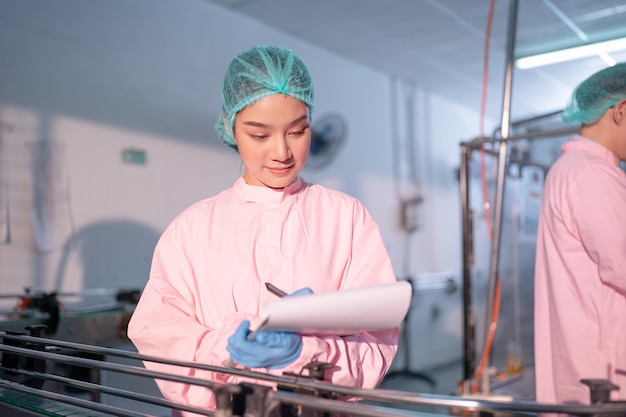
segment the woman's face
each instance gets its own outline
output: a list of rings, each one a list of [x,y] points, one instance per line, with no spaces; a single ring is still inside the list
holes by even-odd
[[[244,178],[247,184],[279,189],[288,185],[300,172],[308,158],[311,136],[308,107],[305,103],[291,97],[280,94],[275,94],[259,100],[241,110],[236,116],[234,126],[234,136],[240,155],[245,166]]]

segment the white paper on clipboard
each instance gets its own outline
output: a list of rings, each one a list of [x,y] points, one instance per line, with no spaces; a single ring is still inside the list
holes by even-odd
[[[264,319],[263,323],[254,331],[267,330],[292,331],[302,334],[325,334],[346,335],[366,331],[387,330],[398,327],[408,312],[412,296],[412,285],[406,281],[397,282],[331,292],[282,298],[277,301],[265,305],[261,315]]]

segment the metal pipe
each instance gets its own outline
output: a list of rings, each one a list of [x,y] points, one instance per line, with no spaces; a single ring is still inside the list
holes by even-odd
[[[535,413],[539,412],[548,413],[563,413],[575,415],[611,415],[611,413],[624,413],[626,409],[626,402],[610,402],[588,405],[576,404],[568,405],[539,403],[531,401],[505,401],[489,400],[478,398],[431,394],[426,394],[395,390],[375,389],[361,389],[337,386],[333,386],[333,392],[379,402],[386,402],[394,404],[405,404],[454,408],[469,411],[501,411]],[[278,399],[283,403],[298,404],[317,409],[341,412],[346,412],[350,415],[371,415],[363,404],[353,404],[316,397],[309,397],[280,390],[271,394],[273,398]],[[336,408],[347,406],[350,408]],[[324,385],[319,382],[315,385]]]
[[[563,136],[578,132],[581,127],[578,126],[574,127],[568,127],[555,129],[551,130],[531,132],[510,136],[503,138],[489,138],[481,137],[462,143],[470,147],[480,149],[485,143],[500,143],[521,140],[546,139],[544,138]]]
[[[462,292],[463,308],[464,312],[463,317],[463,343],[464,361],[463,370],[464,380],[469,380],[474,375],[476,354],[475,345],[475,326],[476,322],[472,306],[471,270],[474,261],[473,256],[473,214],[469,203],[470,199],[468,182],[469,178],[468,171],[471,154],[469,147],[462,143],[461,148],[460,185],[462,215],[462,245],[463,249],[462,260],[463,267],[462,276]]]
[[[332,411],[343,411],[351,415],[373,416],[376,409],[368,405],[328,399],[323,396],[316,396],[306,393],[330,393],[334,395],[330,398],[355,397],[380,402],[387,402],[393,404],[405,404],[446,407],[464,409],[468,411],[483,410],[515,411],[522,412],[548,412],[581,415],[590,415],[603,413],[621,415],[626,414],[626,402],[609,402],[590,405],[565,405],[545,404],[529,401],[504,401],[486,400],[478,398],[445,395],[427,394],[393,390],[357,388],[330,384],[326,381],[316,381],[309,378],[299,378],[291,388],[303,389],[304,393],[291,392],[280,390],[269,393],[270,401],[278,400],[282,403],[291,404]],[[4,350],[25,356],[42,357],[61,363],[70,363],[88,367],[93,366],[130,375],[151,376],[158,378],[204,386],[210,389],[230,387],[234,390],[243,389],[240,385],[224,384],[201,379],[145,370],[141,368],[117,364],[107,364],[103,362],[70,357],[59,361],[59,354],[53,355],[31,349],[27,349],[3,346]],[[48,392],[38,390],[0,379],[0,386],[7,386],[11,389],[19,385],[17,389],[47,398],[57,399],[57,397],[47,397]],[[379,409],[381,415],[407,415],[406,411],[398,410],[394,411],[386,407]],[[257,380],[265,373],[250,371],[250,375],[254,375]],[[183,409],[184,405],[176,403],[173,408]],[[294,380],[283,376],[284,380],[289,381]],[[208,410],[201,414],[209,415]],[[64,402],[65,398],[57,400]]]
[[[43,398],[75,406],[100,412],[119,417],[148,417],[146,414],[129,411],[95,402],[90,401],[61,394],[50,391],[46,391],[33,388],[23,385],[7,381],[0,379],[0,387],[14,391],[28,393]]]
[[[149,404],[170,408],[180,409],[184,411],[188,411],[211,416],[215,413],[204,410],[199,411],[199,409],[182,405],[178,403],[144,394],[136,393],[122,389],[109,387],[94,383],[69,378],[57,375],[43,373],[23,370],[11,371],[14,372],[48,381],[52,381],[62,385],[75,387],[89,391],[97,391],[106,394]],[[40,389],[43,393],[48,391]],[[56,400],[64,402],[61,398]],[[12,387],[17,390],[17,387]]]
[[[500,142],[498,161],[493,228],[488,280],[488,291],[486,305],[486,310],[485,335],[489,334],[489,328],[493,312],[495,293],[499,262],[499,255],[501,242],[503,202],[506,175],[507,141]],[[503,138],[509,137],[510,123],[510,113],[512,80],[514,64],[514,51],[515,45],[516,23],[518,4],[518,0],[512,0],[510,4],[509,24],[505,78],[502,119],[501,129]],[[485,369],[489,368],[489,358],[486,358]]]
[[[5,332],[0,332],[0,337],[6,340],[19,340],[36,344],[50,345],[53,350],[62,347],[76,350],[82,353],[89,353],[104,356],[109,356],[170,365],[198,369],[218,373],[233,375],[277,383],[287,386],[293,386],[303,379],[309,379],[306,375],[298,376],[294,375],[280,376],[248,370],[176,360],[167,359],[121,350],[77,343],[24,335],[12,335]],[[53,356],[42,356],[43,352],[39,352],[0,344],[0,351],[17,351],[38,358],[52,360],[56,358],[67,363],[89,367],[96,369],[114,370],[109,364],[88,359],[71,357],[67,359],[66,355],[49,352],[44,354]],[[167,376],[167,374],[144,370],[136,375],[157,378]],[[131,367],[133,372],[137,371],[136,367]],[[177,382],[185,382],[174,379]]]
[[[161,379],[188,384],[199,385],[208,388],[221,385],[221,383],[208,381],[160,372],[150,371],[146,369],[133,366],[119,364],[115,364],[102,361],[49,352],[40,351],[28,348],[15,347],[7,345],[0,345],[0,351],[14,353],[27,357],[53,361],[53,362],[79,366],[92,369],[104,370],[116,372],[123,372],[127,374],[135,376]]]
[[[559,110],[539,115],[530,117],[511,122],[511,127],[520,127],[526,124],[538,121],[558,115],[562,112]],[[501,128],[499,125],[494,131],[492,135],[494,137],[498,137],[500,134]]]

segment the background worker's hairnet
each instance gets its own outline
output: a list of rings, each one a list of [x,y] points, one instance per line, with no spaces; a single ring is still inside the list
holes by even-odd
[[[567,123],[593,124],[604,114],[606,110],[612,107],[619,101],[626,98],[626,63],[621,63],[600,71],[594,74],[581,83],[574,91],[566,107],[561,114],[562,120]]]
[[[293,97],[307,104],[311,116],[314,104],[313,82],[308,70],[302,61],[292,50],[275,46],[259,45],[246,50],[237,55],[231,62],[225,75],[222,93],[222,110],[215,126],[215,130],[219,138],[233,149],[238,150],[234,137],[234,123],[236,114],[242,109],[264,97],[279,93]]]

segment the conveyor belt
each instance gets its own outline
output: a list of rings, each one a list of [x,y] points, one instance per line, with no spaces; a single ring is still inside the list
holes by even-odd
[[[485,416],[535,416],[541,412],[561,413],[582,416],[613,417],[626,415],[626,403],[600,402],[591,406],[575,405],[549,405],[526,401],[498,401],[467,397],[414,393],[402,391],[375,389],[368,390],[330,384],[310,376],[286,374],[279,376],[239,369],[168,360],[115,349],[30,336],[8,334],[0,331],[3,342],[0,346],[3,362],[0,378],[0,416],[22,416],[18,414],[7,414],[19,408],[23,416],[110,416],[137,417],[146,415],[136,412],[137,408],[122,409],[45,390],[38,382],[48,381],[130,400],[209,416],[284,417],[320,417],[332,414],[373,417],[438,417],[454,415],[466,417]],[[6,364],[24,363],[27,357],[32,365],[44,361],[48,364],[63,364],[121,373],[125,375],[152,379],[156,378],[203,386],[212,391],[218,398],[218,410],[202,410],[156,397],[106,386],[96,381],[77,380],[45,371],[10,366]],[[149,361],[228,374],[265,382],[261,385],[248,383],[225,384],[171,374],[150,371],[142,367],[125,365],[87,358],[94,355],[104,357],[117,357],[142,361]],[[344,401],[348,397],[363,398],[360,403]]]
[[[4,388],[0,388],[0,414],[4,417],[39,416],[58,417],[106,417],[115,416],[115,414],[106,413],[75,405],[63,403],[53,399],[45,398],[40,393],[34,394]],[[55,394],[51,393],[52,397]]]

